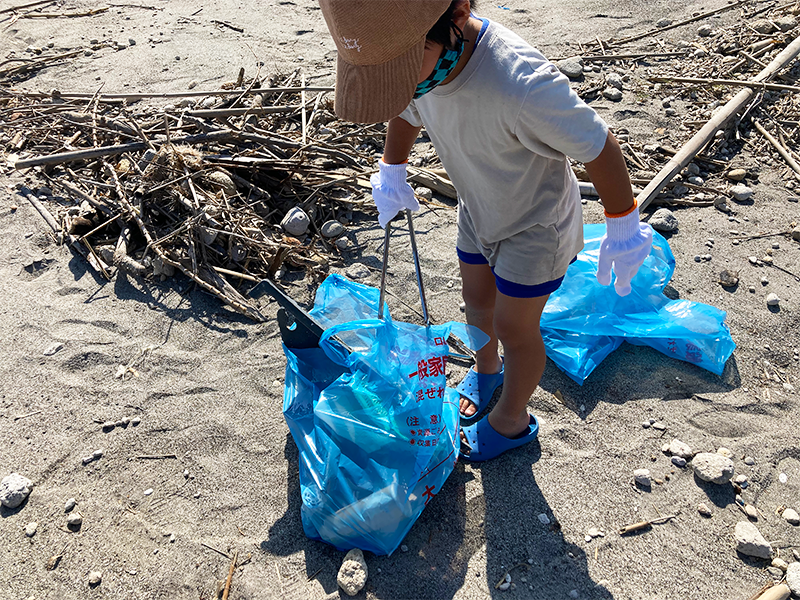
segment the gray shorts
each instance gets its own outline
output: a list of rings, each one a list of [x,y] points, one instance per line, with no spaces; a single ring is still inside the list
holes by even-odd
[[[458,213],[457,253],[460,260],[468,264],[488,264],[495,276],[498,290],[507,296],[524,298],[545,296],[559,288],[567,269],[558,270],[556,264],[559,244],[558,233],[554,228],[549,227],[535,226],[486,247],[480,241],[468,212],[460,205]]]

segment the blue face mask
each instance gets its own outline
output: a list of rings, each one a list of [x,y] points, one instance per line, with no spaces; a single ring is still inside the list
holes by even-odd
[[[417,85],[413,98],[417,99],[435,88],[445,80],[455,68],[463,52],[465,39],[461,30],[453,23],[451,26],[455,31],[457,37],[455,49],[448,49],[444,48],[431,74],[422,82]]]

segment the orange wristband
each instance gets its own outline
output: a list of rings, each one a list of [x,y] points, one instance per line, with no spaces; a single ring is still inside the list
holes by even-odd
[[[617,218],[624,217],[628,215],[638,208],[638,204],[635,198],[633,204],[629,209],[621,213],[616,213],[612,214],[604,210],[605,217],[610,218]]]

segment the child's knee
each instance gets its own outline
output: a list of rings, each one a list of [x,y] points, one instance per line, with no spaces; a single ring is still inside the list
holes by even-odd
[[[531,319],[519,318],[520,315],[504,311],[496,311],[494,315],[493,326],[498,339],[502,342],[505,347],[524,345],[538,345],[543,343],[538,319]]]

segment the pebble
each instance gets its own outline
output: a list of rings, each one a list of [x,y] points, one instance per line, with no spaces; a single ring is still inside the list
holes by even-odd
[[[776,17],[772,20],[774,24],[778,26],[778,27],[782,32],[786,32],[794,28],[797,24],[797,20],[793,16],[789,15],[784,15]]]
[[[0,503],[7,508],[16,508],[23,503],[30,493],[33,485],[32,481],[17,473],[11,473],[0,481]]]
[[[582,76],[584,68],[582,57],[572,57],[557,62],[555,66],[559,69],[558,70],[570,79],[577,79]]]
[[[702,503],[698,505],[697,509],[699,514],[706,517],[711,517],[712,513],[708,506],[704,503]]]
[[[149,488],[145,490],[144,490],[143,494],[144,496],[148,496],[152,495],[154,491],[153,488]]]
[[[689,445],[677,439],[673,439],[669,446],[669,452],[674,456],[680,457],[686,459],[690,459],[693,455],[693,451]]]
[[[71,511],[75,508],[77,503],[75,498],[71,498],[66,501],[65,505],[64,510],[65,513],[69,513]]]
[[[225,195],[229,197],[237,194],[237,188],[231,177],[222,171],[215,171],[210,173],[206,174],[205,179],[217,189],[221,190]],[[190,101],[192,106],[195,102],[193,98],[186,98],[181,101],[181,103],[187,102],[188,107]],[[294,206],[293,209],[302,210]]]
[[[634,477],[635,483],[641,486],[649,488],[652,484],[651,475],[649,469],[638,469],[634,471]]]
[[[672,464],[680,468],[684,468],[686,466],[687,462],[685,458],[678,456],[673,456],[671,459]]]
[[[774,292],[767,295],[766,302],[768,306],[778,306],[780,302],[780,298]]]
[[[726,269],[720,272],[718,282],[724,287],[734,287],[738,285],[739,281],[739,275],[738,271]]]
[[[745,201],[751,198],[753,194],[753,190],[745,185],[739,184],[730,188],[730,192],[735,200],[740,201]]]
[[[622,77],[618,74],[613,72],[611,72],[606,75],[606,84],[611,87],[621,90],[623,89],[623,81]]]
[[[735,527],[734,536],[736,543],[736,548],[740,553],[751,556],[768,559],[772,557],[772,547],[753,524],[748,521],[739,521]]]
[[[716,453],[700,453],[695,456],[692,462],[695,474],[704,481],[721,485],[730,481],[734,473],[734,466],[731,460],[728,458]]]
[[[749,262],[754,265],[757,265],[759,261],[757,257],[755,256],[749,256],[748,259]]]
[[[136,426],[137,426],[141,423],[141,419],[139,417],[135,417],[131,419],[131,425]]]
[[[751,466],[755,465],[755,460],[753,457],[749,456],[748,456],[744,458],[744,463],[749,466]]]
[[[592,527],[587,531],[587,535],[591,538],[602,537],[604,536],[604,533],[596,527]]]
[[[284,230],[291,235],[296,236],[304,235],[307,231],[310,223],[310,217],[300,208],[295,206],[289,210],[281,222],[281,225]]]
[[[656,23],[656,27],[661,28],[667,27],[671,25],[673,22],[673,20],[668,18],[661,18],[663,19],[659,19]]]
[[[400,548],[403,553],[404,551],[404,553],[409,551],[409,549],[407,545],[403,544]]]
[[[538,520],[544,525],[549,525],[551,522],[547,514],[543,513],[542,513],[538,515]]]
[[[786,573],[786,583],[795,596],[800,596],[800,562],[793,562],[788,565]]]
[[[82,459],[82,464],[85,465],[86,465],[94,461],[94,457],[90,455],[86,456],[85,455]]]
[[[25,527],[24,531],[26,536],[30,538],[31,537],[32,537],[36,534],[38,526],[38,522],[29,522]]]
[[[602,92],[603,97],[609,100],[618,101],[622,99],[622,93],[619,89],[612,87],[606,87]]]
[[[776,583],[782,580],[784,576],[784,572],[781,569],[771,566],[766,569]]]
[[[767,277],[766,276],[762,276],[760,283],[765,286],[769,284],[769,281]]]
[[[339,221],[335,220],[328,220],[321,226],[320,232],[324,238],[333,238],[339,236],[344,231],[344,227]]]
[[[109,421],[105,421],[100,427],[104,430],[111,430],[116,426],[114,422]]]
[[[796,241],[800,241],[800,225],[798,225],[792,230],[791,235],[792,239]]]
[[[786,522],[791,525],[796,526],[800,525],[800,516],[794,509],[788,508],[783,511],[782,515]]]
[[[727,178],[733,181],[741,181],[745,178],[747,173],[745,169],[732,169],[726,173]]]
[[[646,421],[642,422],[642,427],[646,429],[648,429],[652,426],[651,425],[649,421]]]
[[[785,572],[786,571],[788,567],[788,563],[782,559],[778,557],[777,557],[772,560],[771,565],[772,566],[776,568],[778,568]]]
[[[47,348],[44,352],[44,356],[51,356],[55,354],[62,349],[63,349],[64,345],[63,343],[54,343]]]
[[[94,459],[98,459],[102,457],[103,455],[103,451],[102,449],[98,449],[94,451],[93,450],[92,456]]]
[[[699,27],[697,32],[700,37],[708,37],[712,34],[713,30],[709,25],[703,25]]]
[[[176,535],[173,533],[171,533],[169,537],[169,543],[174,543],[176,540]]]
[[[666,208],[657,209],[649,221],[649,223],[656,231],[663,232],[675,232],[678,228],[678,221],[673,212]]]
[[[364,279],[370,276],[370,272],[366,265],[362,263],[357,262],[348,266],[345,272],[346,276],[353,280]]]
[[[661,421],[657,421],[653,423],[651,423],[652,428],[657,430],[662,431],[666,430],[666,425],[660,422]]]
[[[743,474],[742,474],[735,476],[734,481],[735,483],[743,487],[747,487],[748,480],[747,476]]]
[[[336,247],[340,250],[343,251],[348,249],[350,243],[348,239],[344,237],[339,237],[335,242]]]
[[[752,520],[758,520],[758,512],[756,508],[750,504],[746,504],[744,507],[745,514]]]
[[[79,513],[75,512],[76,513],[70,513],[67,518],[67,525],[73,527],[79,527],[82,525],[83,519]]]
[[[498,587],[499,590],[504,591],[508,590],[510,588],[511,584],[510,582],[502,582]]]
[[[692,176],[687,179],[688,183],[699,186],[701,186],[705,184],[705,182],[701,177],[697,176]]]
[[[719,447],[716,451],[716,453],[727,458],[732,459],[733,455],[732,451],[725,447]]]
[[[579,593],[577,589],[571,589],[568,594],[570,598],[575,599],[579,598]]]
[[[415,194],[419,197],[426,200],[431,200],[433,194],[431,189],[426,187],[419,187],[415,189]]]
[[[748,291],[750,293],[754,293],[756,292],[756,288],[753,286],[749,286]]]
[[[91,571],[88,576],[88,582],[90,586],[96,586],[100,584],[102,580],[102,573],[98,571]]]

